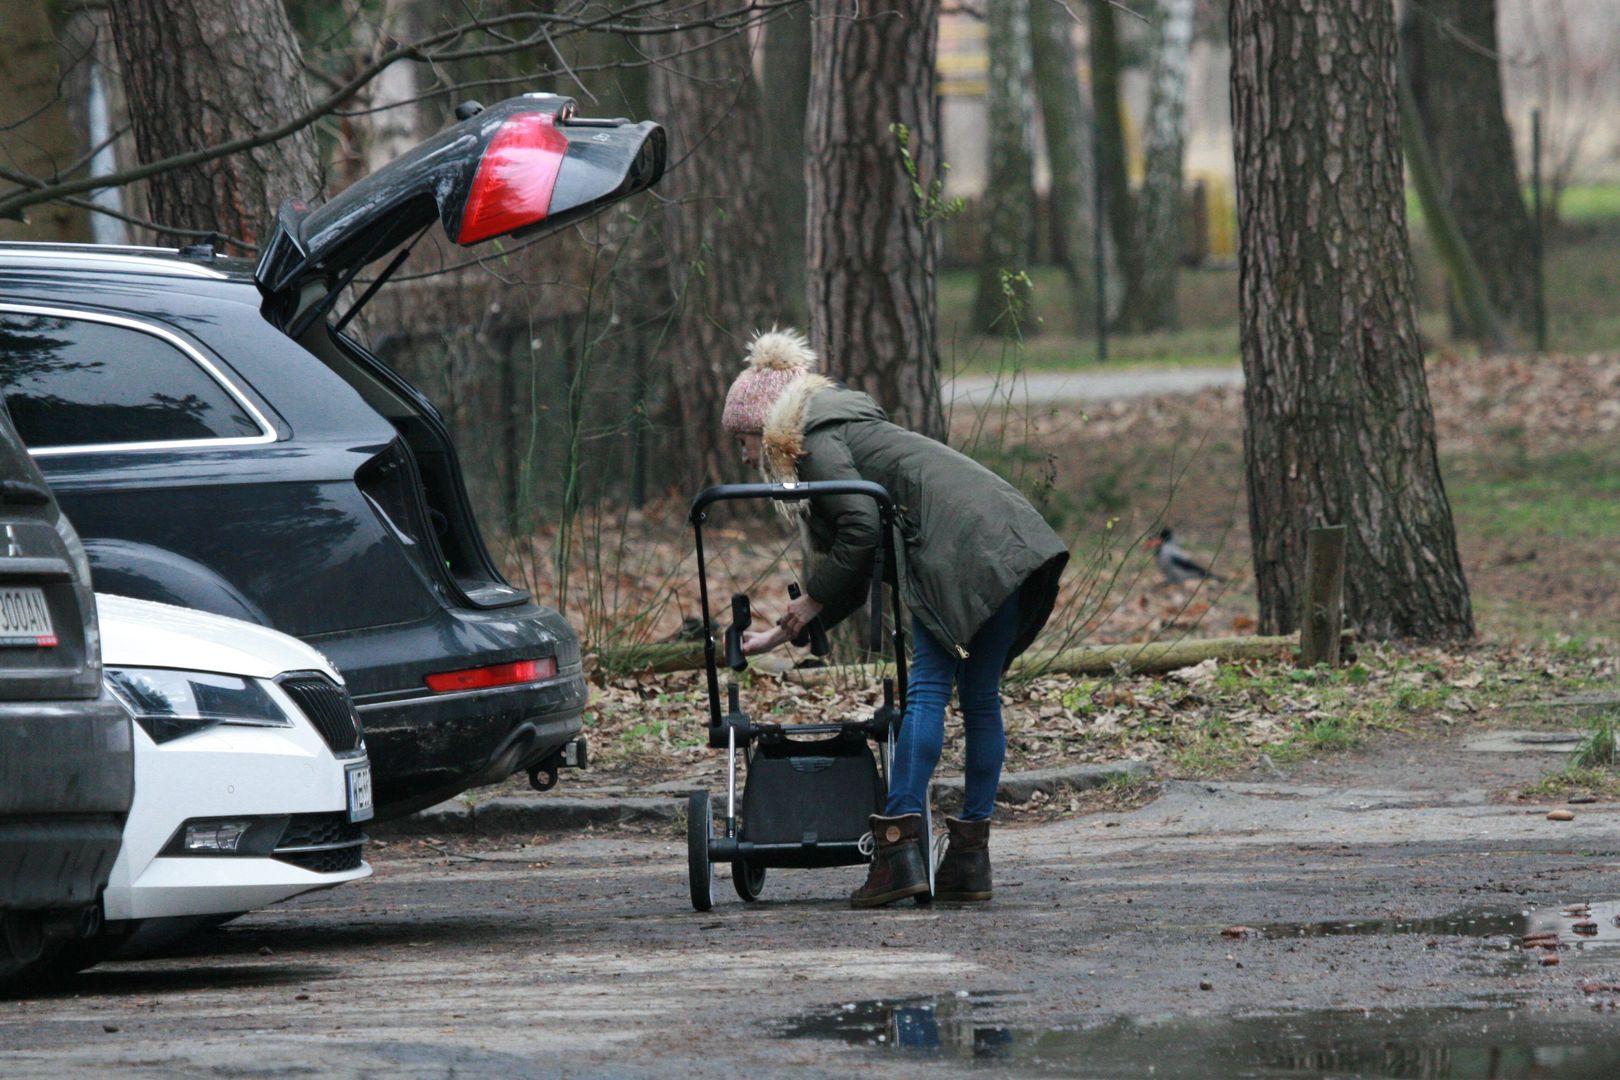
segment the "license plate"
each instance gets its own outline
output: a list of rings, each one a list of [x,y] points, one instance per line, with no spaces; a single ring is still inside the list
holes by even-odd
[[[43,590],[37,587],[13,586],[0,589],[0,646],[55,647],[58,643]]]
[[[359,822],[371,819],[373,815],[372,777],[369,762],[346,766],[348,817],[350,822]]]

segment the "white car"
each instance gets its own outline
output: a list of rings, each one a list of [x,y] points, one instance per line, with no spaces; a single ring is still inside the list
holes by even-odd
[[[195,925],[201,916],[228,916],[369,875],[361,823],[372,816],[371,773],[359,721],[340,676],[320,653],[292,637],[262,626],[168,605],[98,594],[105,682],[135,719],[135,798],[104,896],[105,936],[84,960],[111,952],[137,927],[145,937]]]

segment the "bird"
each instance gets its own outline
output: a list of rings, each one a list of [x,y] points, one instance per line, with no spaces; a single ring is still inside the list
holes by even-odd
[[[1173,530],[1164,527],[1157,538],[1148,541],[1147,546],[1155,551],[1156,562],[1166,581],[1171,584],[1208,579],[1218,581],[1222,579],[1193,559],[1174,541]]]

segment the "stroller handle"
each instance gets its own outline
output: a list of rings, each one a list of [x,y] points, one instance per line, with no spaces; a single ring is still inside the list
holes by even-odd
[[[722,484],[709,487],[695,497],[689,513],[696,546],[700,604],[705,628],[705,664],[710,706],[710,729],[719,729],[722,721],[716,657],[716,644],[711,620],[702,531],[709,505],[723,501],[762,499],[797,502],[821,495],[860,495],[873,499],[878,507],[881,526],[876,537],[869,601],[871,650],[881,654],[883,643],[883,590],[886,541],[892,540],[897,561],[900,556],[899,540],[890,536],[896,529],[896,512],[893,498],[883,485],[865,480]],[[893,636],[898,679],[904,695],[905,660],[899,588],[892,593],[894,624]]]
[[[848,481],[813,481],[790,483],[751,483],[714,485],[704,490],[694,499],[688,518],[695,525],[705,518],[704,510],[711,504],[721,501],[768,498],[780,501],[801,501],[820,495],[858,494],[874,498],[889,517],[894,511],[893,500],[886,488],[874,482],[863,480]]]

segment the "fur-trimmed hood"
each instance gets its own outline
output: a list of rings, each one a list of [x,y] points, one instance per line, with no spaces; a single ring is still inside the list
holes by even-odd
[[[805,372],[797,377],[784,388],[767,412],[762,435],[761,468],[766,480],[773,483],[790,483],[798,480],[798,460],[803,456],[807,409],[813,397],[824,390],[835,389],[835,385],[829,378],[814,372]],[[806,504],[799,502],[791,505],[802,511]]]

